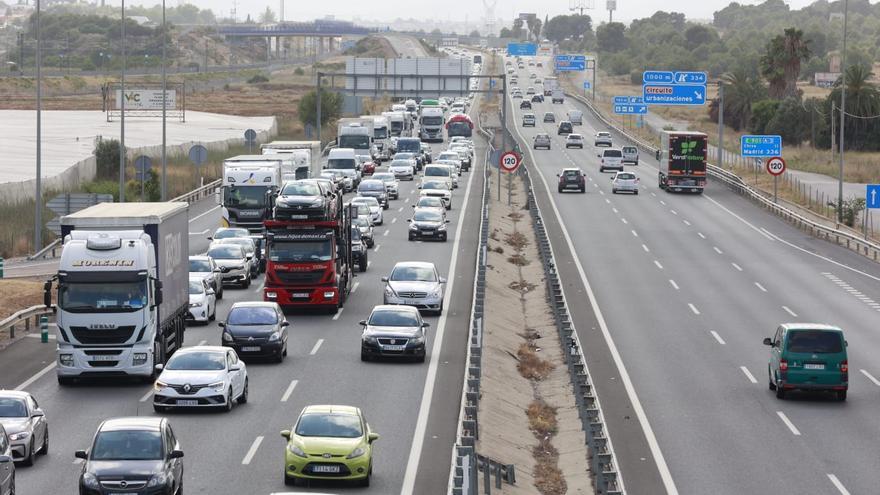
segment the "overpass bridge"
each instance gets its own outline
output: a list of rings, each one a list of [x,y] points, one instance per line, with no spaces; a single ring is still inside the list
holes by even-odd
[[[220,26],[217,32],[229,40],[252,38],[266,38],[269,55],[280,57],[289,54],[296,56],[313,54],[317,55],[338,50],[342,37],[361,37],[379,31],[376,29],[363,27],[347,21],[320,19],[314,21],[304,22],[282,22],[270,24],[240,24]]]

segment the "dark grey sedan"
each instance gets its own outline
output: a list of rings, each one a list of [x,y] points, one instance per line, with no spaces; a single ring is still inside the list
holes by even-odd
[[[533,148],[535,149],[544,148],[550,151],[551,147],[551,140],[550,135],[543,133],[536,135],[533,142]]]
[[[423,321],[419,312],[414,306],[403,306],[380,305],[373,308],[369,319],[359,322],[363,327],[361,351],[361,360],[365,361],[380,357],[411,358],[419,362],[424,362],[426,355],[426,336],[425,329],[430,325]]]
[[[279,305],[273,302],[238,302],[233,305],[228,314],[226,321],[218,323],[222,330],[222,346],[233,348],[241,358],[256,357],[267,357],[272,358],[277,362],[281,362],[287,354],[288,324]]]

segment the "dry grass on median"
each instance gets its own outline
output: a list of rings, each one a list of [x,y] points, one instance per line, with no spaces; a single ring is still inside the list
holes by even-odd
[[[529,422],[529,427],[539,442],[532,450],[533,456],[536,462],[533,472],[535,486],[542,495],[561,495],[567,493],[567,485],[563,473],[558,467],[559,453],[549,440],[558,432],[558,426],[555,408],[549,406],[542,400],[538,399],[531,403],[526,412]]]
[[[541,359],[537,354],[535,346],[529,342],[521,344],[517,352],[517,356],[519,360],[518,369],[519,373],[524,377],[531,380],[539,381],[547,378],[555,366],[552,362]]]
[[[36,305],[41,304],[43,300],[42,280],[30,278],[23,278],[21,279],[6,279],[0,280],[0,320],[4,319],[18,311]]]

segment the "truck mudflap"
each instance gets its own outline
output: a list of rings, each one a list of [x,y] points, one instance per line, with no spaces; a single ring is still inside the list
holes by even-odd
[[[275,302],[284,307],[328,307],[337,308],[341,306],[344,301],[344,296],[337,287],[329,286],[314,287],[284,288],[265,287],[263,291],[263,301]]]

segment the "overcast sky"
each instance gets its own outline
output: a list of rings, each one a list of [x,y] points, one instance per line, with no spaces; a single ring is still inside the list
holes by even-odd
[[[466,19],[471,23],[481,23],[485,15],[483,3],[487,1],[496,3],[495,16],[505,21],[513,19],[518,12],[535,12],[541,17],[568,13],[569,6],[577,4],[591,5],[595,8],[587,12],[598,21],[607,21],[606,0],[375,0],[336,0],[311,2],[307,0],[286,0],[285,15],[286,20],[309,20],[331,14],[346,19],[357,17],[373,20],[392,20],[399,17],[430,18],[447,21],[462,21]],[[711,19],[713,12],[729,4],[730,0],[617,0],[617,10],[614,14],[614,19],[626,22],[635,18],[647,17],[659,10],[684,12],[688,18]],[[278,14],[281,0],[191,0],[187,2],[203,8],[210,8],[225,17],[229,15],[233,5],[237,3],[237,18],[244,19],[248,13],[255,17],[268,6]],[[813,0],[787,0],[793,8],[800,8],[811,3]],[[156,4],[156,0],[129,0],[129,3]],[[757,4],[763,2],[754,0],[739,0],[740,4]],[[168,0],[168,5],[174,5],[180,0]],[[118,4],[119,0],[112,1]]]

